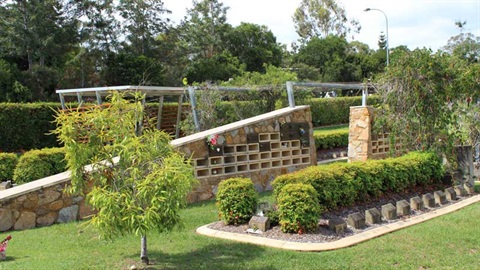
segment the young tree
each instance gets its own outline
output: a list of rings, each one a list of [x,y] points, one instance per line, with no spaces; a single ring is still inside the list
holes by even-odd
[[[140,95],[135,95],[132,103],[128,102],[118,92],[111,95],[111,106],[103,109],[95,108],[82,112],[78,111],[69,112],[61,111],[56,118],[57,128],[54,132],[65,146],[66,158],[71,175],[71,192],[87,194],[85,199],[97,212],[89,222],[107,237],[132,233],[141,236],[141,260],[148,264],[147,235],[149,231],[167,232],[180,222],[179,212],[186,204],[186,197],[195,181],[193,170],[189,160],[185,160],[183,155],[176,152],[169,144],[170,137],[166,133],[155,130],[139,130],[137,123],[142,122],[143,108]]]
[[[307,41],[314,37],[326,37],[330,34],[338,35],[344,37],[353,30],[353,31],[357,33],[361,30],[358,21],[354,20],[348,20],[344,8],[338,5],[336,0],[302,0],[301,4],[295,11],[293,18],[297,34],[305,41]]]

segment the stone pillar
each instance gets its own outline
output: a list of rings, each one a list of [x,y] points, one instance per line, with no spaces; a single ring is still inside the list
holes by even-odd
[[[350,107],[350,112],[348,153],[348,162],[357,161],[366,161],[372,153],[371,144],[372,123],[373,117],[373,107],[364,106],[357,106],[353,107]]]

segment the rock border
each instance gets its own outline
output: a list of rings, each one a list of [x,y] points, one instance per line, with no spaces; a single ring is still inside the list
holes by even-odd
[[[429,212],[392,223],[384,224],[370,230],[358,233],[354,235],[345,237],[336,241],[320,243],[306,243],[285,241],[236,233],[215,230],[208,227],[210,224],[199,227],[196,231],[197,234],[212,237],[246,243],[282,249],[300,251],[329,251],[352,246],[372,239],[395,231],[415,225],[446,214],[454,212],[460,209],[480,201],[480,195],[477,194],[453,204],[442,207]]]

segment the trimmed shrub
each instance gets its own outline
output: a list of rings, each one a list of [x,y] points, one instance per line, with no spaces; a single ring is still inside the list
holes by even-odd
[[[225,224],[229,225],[233,224],[234,225],[243,224],[249,221],[257,209],[258,199],[253,183],[250,178],[231,178],[221,182],[218,186],[218,192],[216,196],[216,203],[219,213],[220,220],[223,220]]]
[[[38,149],[46,147],[55,147],[59,145],[55,136],[49,134],[51,130],[55,129],[55,125],[53,122],[55,113],[54,110],[59,108],[61,104],[55,103],[0,103],[0,134],[2,134],[2,140],[0,140],[0,150],[7,152],[12,152],[22,150]]]
[[[345,130],[347,131],[342,130],[342,131],[327,133],[314,133],[313,135],[315,142],[316,149],[330,149],[340,147],[348,147],[349,130]]]
[[[310,184],[295,183],[285,185],[278,194],[277,203],[278,201],[279,222],[282,231],[288,233],[297,233],[301,234],[306,232],[313,231],[317,228],[319,219],[322,212],[322,210],[318,201],[318,195],[315,189]]]
[[[26,183],[59,173],[66,171],[67,164],[65,160],[65,153],[63,148],[45,148],[40,150],[32,150],[27,152],[21,156],[15,169],[13,177],[14,182],[18,184]]]
[[[349,119],[350,109],[351,106],[360,106],[362,97],[360,95],[355,97],[348,97],[326,98],[315,98],[305,103],[311,106],[312,120],[313,126],[322,126],[349,123]],[[368,102],[369,106],[374,106],[380,102],[379,98],[376,96],[368,96]]]
[[[279,176],[273,181],[274,194],[278,201],[279,193],[283,187],[291,183],[303,183],[312,185],[317,192],[319,203],[329,209],[333,210],[343,206],[348,206],[359,201],[375,198],[386,192],[401,192],[407,189],[417,186],[440,183],[444,174],[444,169],[440,157],[434,153],[428,152],[412,152],[398,158],[391,158],[383,160],[370,160],[366,162],[342,163],[336,163],[328,165],[312,166],[296,172]]]
[[[18,162],[18,158],[16,154],[10,153],[0,153],[0,182],[10,180],[12,181],[15,168]]]

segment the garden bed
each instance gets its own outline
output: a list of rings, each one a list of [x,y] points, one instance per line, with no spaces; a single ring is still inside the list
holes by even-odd
[[[239,234],[252,235],[260,237],[291,242],[308,243],[324,243],[336,241],[349,236],[368,231],[375,228],[407,219],[412,217],[417,216],[454,204],[472,196],[473,195],[457,196],[456,200],[447,202],[446,204],[440,205],[437,204],[434,208],[425,207],[425,210],[412,210],[410,215],[402,216],[393,220],[387,220],[382,217],[382,222],[377,224],[369,224],[363,229],[355,229],[349,226],[344,233],[338,234],[328,228],[328,220],[334,218],[340,218],[346,221],[349,215],[358,212],[364,215],[366,209],[377,208],[379,211],[383,205],[390,203],[395,205],[397,201],[404,200],[409,202],[411,198],[416,196],[420,197],[424,194],[428,193],[432,193],[438,190],[443,190],[449,186],[438,186],[420,187],[416,188],[408,192],[385,194],[377,200],[361,203],[354,206],[344,208],[336,211],[324,212],[319,220],[319,225],[316,231],[302,234],[288,233],[283,233],[279,225],[271,228],[261,234],[253,234],[247,232],[248,224],[236,226],[232,225],[226,225],[221,221],[209,224],[207,228],[215,230]]]

